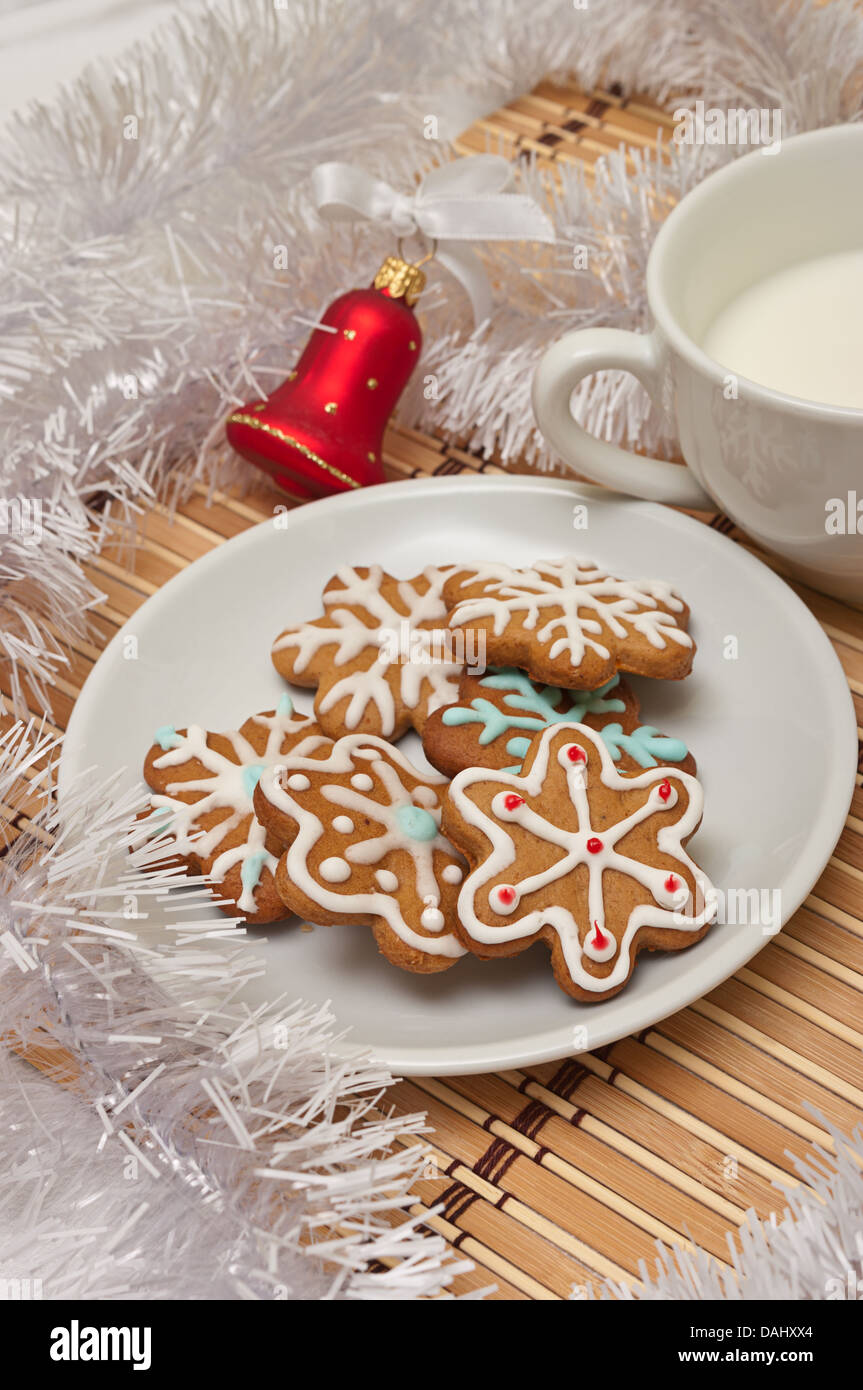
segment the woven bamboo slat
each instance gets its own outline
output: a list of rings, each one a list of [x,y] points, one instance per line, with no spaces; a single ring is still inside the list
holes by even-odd
[[[577,1299],[604,1277],[631,1281],[641,1258],[651,1259],[656,1241],[700,1244],[723,1264],[729,1260],[728,1243],[750,1207],[763,1218],[782,1205],[773,1182],[795,1183],[791,1158],[830,1140],[809,1107],[843,1127],[857,1122],[863,1101],[863,780],[858,776],[858,793],[831,863],[790,924],[748,966],[705,998],[643,1033],[592,1054],[503,1074],[399,1081],[388,1098],[402,1114],[425,1109],[433,1128],[431,1161],[416,1189],[416,1211],[477,1266],[455,1284],[458,1292],[495,1284],[497,1299]],[[208,494],[199,487],[174,515],[160,503],[146,513],[135,547],[107,544],[89,571],[106,598],[95,616],[90,641],[77,643],[56,689],[53,726],[61,730],[102,645],[173,574],[231,536],[268,517],[285,496],[256,481],[254,492]],[[648,147],[672,120],[646,100],[547,82],[475,126],[457,142],[463,154],[485,149],[490,139],[512,154],[536,155],[545,168],[576,159],[588,164],[621,142]],[[471,471],[496,474],[500,468],[410,429],[392,428],[383,453],[391,480]],[[863,613],[808,590],[797,588],[835,647],[863,717]],[[28,823],[36,802],[25,783],[10,805],[0,807],[0,843],[10,844]],[[713,515],[705,522],[749,546],[725,516]],[[0,689],[9,694],[8,672],[0,670]]]

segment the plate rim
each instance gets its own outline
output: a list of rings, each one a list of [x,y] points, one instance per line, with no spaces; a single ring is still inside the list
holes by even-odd
[[[782,928],[807,897],[830,858],[842,832],[856,784],[857,723],[853,701],[841,663],[820,623],[788,583],[746,548],[685,513],[574,480],[526,474],[462,475],[404,480],[406,489],[380,485],[320,499],[291,508],[286,533],[311,517],[397,503],[425,492],[462,494],[470,490],[560,493],[574,500],[613,502],[692,536],[726,556],[782,600],[825,661],[819,676],[830,702],[832,759],[820,811],[782,891]],[[369,1043],[351,1042],[351,1031],[331,1045],[332,1056],[346,1058],[370,1054],[395,1075],[459,1075],[512,1069],[579,1055],[572,1050],[572,1025],[505,1044],[405,1045],[378,1053]],[[83,685],[71,713],[63,743],[57,781],[57,809],[61,809],[73,776],[82,770],[73,767],[65,749],[77,739],[77,725],[85,720],[87,705],[97,698],[108,673],[110,654],[132,625],[138,624],[145,609],[151,617],[195,574],[224,563],[224,558],[252,545],[261,528],[275,525],[271,517],[236,534],[180,570],[143,602],[104,648]],[[745,938],[733,937],[713,959],[714,969],[692,989],[678,987],[693,971],[683,971],[658,989],[658,1001],[675,992],[674,1001],[624,1030],[614,1025],[604,1031],[600,1003],[590,1009],[590,1051],[652,1026],[703,997],[755,957],[773,937],[762,935],[754,948],[741,953],[738,943]],[[846,767],[841,747],[847,737],[849,753]],[[817,872],[802,867],[817,864]]]

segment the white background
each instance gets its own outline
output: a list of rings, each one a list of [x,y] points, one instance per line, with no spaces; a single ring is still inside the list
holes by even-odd
[[[101,56],[115,57],[130,43],[151,33],[157,25],[183,9],[196,9],[199,0],[0,0],[0,121],[4,121],[12,111],[35,100],[51,100],[63,84],[74,80],[90,61]]]

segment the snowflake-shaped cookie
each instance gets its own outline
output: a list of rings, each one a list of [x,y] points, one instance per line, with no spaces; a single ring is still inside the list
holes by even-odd
[[[583,722],[600,733],[620,771],[631,772],[671,762],[693,773],[696,766],[683,741],[663,735],[651,726],[639,725],[639,701],[625,679],[617,675],[595,691],[564,690],[558,687],[541,686],[516,668],[491,668],[482,677],[466,673],[460,681],[458,701],[430,715],[423,733],[423,748],[431,763],[451,778],[469,766],[491,767],[518,773],[534,736],[549,725],[564,722]]]
[[[447,610],[442,598],[443,583],[454,570],[429,567],[410,580],[398,581],[376,566],[355,568],[344,565],[328,583],[323,594],[325,616],[281,632],[273,645],[272,660],[285,680],[316,688],[315,713],[323,729],[333,737],[354,731],[398,738],[410,725],[421,731],[429,712],[456,699],[457,681],[463,668],[446,621]]]
[[[519,571],[497,563],[460,571],[445,582],[444,598],[452,608],[449,625],[485,635],[487,662],[523,668],[536,680],[559,686],[597,689],[619,670],[657,677],[680,678],[690,671],[695,645],[686,630],[689,609],[668,584],[658,580],[627,581],[614,578],[592,564],[570,557],[557,562],[541,562]]]
[[[254,795],[258,819],[287,847],[278,864],[275,883],[287,907],[316,924],[371,923],[379,949],[393,963],[416,972],[438,971],[452,965],[465,952],[453,931],[456,895],[464,874],[465,863],[440,832],[441,799],[446,779],[419,771],[396,749],[377,736],[354,734],[316,748],[309,757],[297,751],[284,760],[283,768],[261,779]]]
[[[218,905],[233,915],[238,911],[253,922],[273,921],[287,915],[272,878],[278,861],[278,847],[255,816],[252,801],[257,780],[293,749],[308,753],[326,740],[315,720],[294,713],[290,697],[284,695],[276,711],[252,716],[236,731],[210,732],[195,724],[180,730],[168,725],[158,730],[145,762],[144,777],[152,792],[146,819],[151,835],[165,835],[172,857],[184,863],[190,872],[206,874],[218,887]]]
[[[715,913],[715,895],[708,881],[683,848],[702,820],[701,785],[689,774],[661,766],[633,776],[621,776],[599,734],[580,723],[553,725],[533,741],[521,776],[472,767],[453,780],[445,807],[444,827],[452,842],[464,851],[472,867],[459,895],[458,912],[464,941],[480,956],[514,955],[541,938],[550,947],[555,978],[565,991],[583,1002],[607,998],[625,986],[640,948],[676,950],[701,938]]]

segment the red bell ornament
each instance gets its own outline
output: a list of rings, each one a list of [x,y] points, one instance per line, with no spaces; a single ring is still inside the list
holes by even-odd
[[[250,403],[233,412],[225,425],[229,443],[243,458],[270,474],[276,483],[287,491],[307,497],[345,491],[384,481],[381,453],[385,427],[419,356],[422,335],[412,307],[424,287],[425,275],[419,267],[393,255],[382,264],[371,288],[352,290],[332,302],[310,338],[294,370],[267,400]]]

